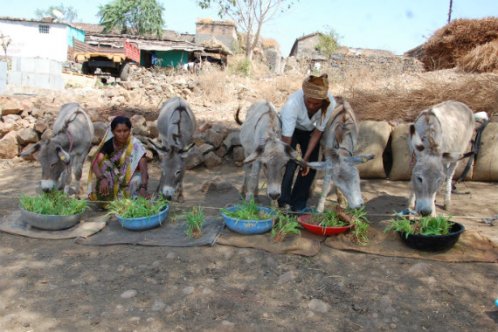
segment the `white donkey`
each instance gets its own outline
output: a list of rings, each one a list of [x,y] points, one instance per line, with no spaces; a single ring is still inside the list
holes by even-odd
[[[445,210],[449,210],[451,198],[451,182],[459,160],[473,153],[464,154],[472,137],[474,129],[474,119],[473,112],[463,103],[451,100],[443,102],[421,112],[414,124],[410,126],[410,139],[409,143],[412,154],[416,157],[416,161],[412,171],[411,182],[412,189],[409,200],[409,208],[413,208],[422,215],[435,215],[435,198],[438,190],[444,181],[446,189],[444,203]]]
[[[358,135],[358,124],[353,110],[347,101],[336,98],[341,105],[336,107],[324,131],[321,141],[321,147],[325,161],[319,162],[309,162],[308,166],[315,169],[325,169],[325,173],[322,191],[317,208],[317,212],[323,212],[326,198],[331,189],[333,183],[347,199],[349,207],[354,208],[359,208],[364,204],[361,193],[359,172],[355,166],[360,163],[366,162],[374,157],[372,154],[356,156],[353,155],[356,147]],[[339,202],[341,199],[340,193],[336,190]]]

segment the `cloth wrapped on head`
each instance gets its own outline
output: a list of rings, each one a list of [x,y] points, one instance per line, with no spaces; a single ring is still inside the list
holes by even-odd
[[[322,74],[324,75],[318,76],[311,75],[304,80],[302,86],[303,92],[305,97],[316,99],[328,99],[328,90],[329,86],[328,79],[328,74]]]
[[[328,89],[329,85],[328,80],[328,74],[322,74],[321,76],[317,76],[311,75],[304,80],[302,85],[303,93],[305,98],[311,98],[319,100],[324,100],[321,108],[322,116],[323,117],[325,116],[327,109],[330,104],[330,100],[328,97]]]

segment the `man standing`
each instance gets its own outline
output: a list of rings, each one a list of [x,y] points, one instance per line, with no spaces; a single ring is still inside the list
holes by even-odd
[[[319,153],[319,141],[327,123],[336,105],[334,98],[328,91],[328,78],[326,73],[320,76],[312,75],[305,79],[302,85],[302,88],[290,95],[280,112],[280,116],[282,123],[282,141],[290,145],[295,149],[297,145],[300,145],[301,153],[304,153],[303,159],[307,162],[312,161],[317,161]],[[316,171],[307,168],[300,171],[293,186],[294,175],[297,165],[293,160],[288,162],[282,183],[281,194],[279,201],[279,206],[284,207],[288,204],[293,211],[303,211],[306,207],[307,201],[310,194],[310,189],[316,173]]]

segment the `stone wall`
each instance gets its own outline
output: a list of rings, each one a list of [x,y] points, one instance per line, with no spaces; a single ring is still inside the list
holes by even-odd
[[[200,44],[210,40],[214,37],[232,51],[234,51],[238,44],[238,40],[235,26],[233,23],[220,21],[203,21],[201,20],[196,23],[195,43]]]
[[[369,55],[357,54],[343,54],[337,53],[332,55],[331,60],[328,64],[333,74],[337,75],[342,79],[346,79],[346,73],[350,72],[355,69],[364,68],[373,71],[385,72],[385,76],[390,76],[405,73],[422,72],[424,71],[423,64],[416,59],[410,57],[390,55],[379,55],[373,54]]]
[[[320,62],[320,72],[325,72],[339,81],[344,81],[348,79],[348,75],[356,71],[367,71],[370,75],[377,72],[379,76],[388,77],[398,75],[405,73],[416,73],[424,71],[423,64],[418,60],[414,58],[403,56],[376,54],[350,54],[334,53],[329,61],[325,61],[321,60],[317,61],[310,58],[302,58],[290,57],[286,59],[286,63],[285,72],[298,71],[304,73],[311,73],[315,67],[315,62]]]

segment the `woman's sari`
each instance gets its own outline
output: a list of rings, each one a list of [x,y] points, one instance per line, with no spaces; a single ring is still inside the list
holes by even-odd
[[[89,173],[88,183],[89,196],[90,200],[108,201],[120,197],[129,197],[133,195],[130,183],[138,167],[140,159],[145,155],[145,149],[140,141],[131,135],[130,136],[127,143],[124,148],[115,151],[110,155],[105,154],[103,160],[98,166],[101,173],[108,182],[110,194],[106,196],[99,194],[100,180],[95,177],[93,170],[95,163],[97,163],[97,157],[105,143],[114,137],[112,133],[109,129],[99,145],[98,151],[92,161]]]

